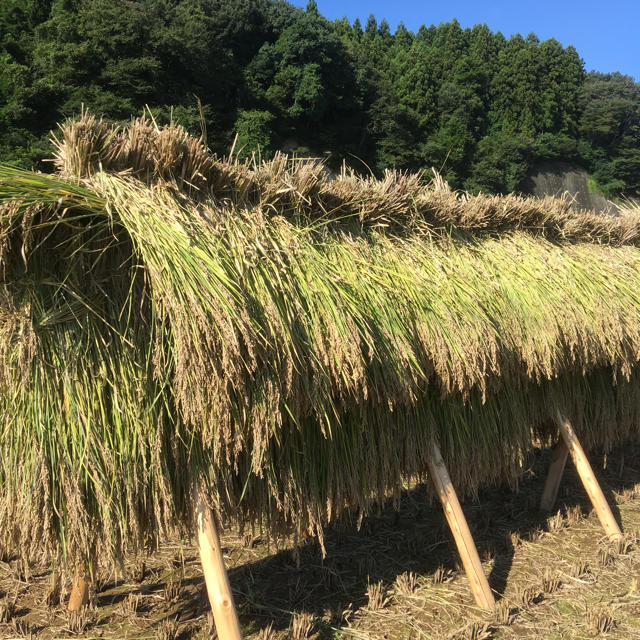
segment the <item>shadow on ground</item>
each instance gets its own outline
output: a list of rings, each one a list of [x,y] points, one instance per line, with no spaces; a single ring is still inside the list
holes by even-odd
[[[359,530],[354,524],[329,527],[325,535],[326,555],[323,559],[319,544],[309,541],[300,548],[300,562],[298,567],[291,549],[230,569],[230,577],[241,617],[252,633],[272,624],[275,630],[290,627],[292,611],[309,613],[324,621],[318,637],[332,637],[336,629],[348,619],[349,612],[368,605],[368,586],[380,582],[386,591],[392,588],[398,577],[407,571],[443,579],[463,569],[440,505],[430,502],[425,486],[419,486],[403,494],[400,510],[396,512],[390,505],[374,517],[365,518]],[[514,557],[514,540],[536,540],[548,527],[549,513],[542,513],[538,507],[551,457],[551,451],[539,451],[524,474],[517,492],[503,487],[488,487],[474,500],[462,505],[482,560],[494,559],[488,581],[498,601],[504,592]],[[640,483],[640,470],[623,461],[639,460],[640,447],[633,445],[619,448],[607,456],[591,454],[590,460],[616,519],[621,522],[614,495]],[[560,512],[591,511],[591,506],[572,464],[568,461],[558,497],[557,507]]]
[[[303,542],[297,558],[291,547],[279,551],[258,539],[243,539],[234,531],[224,532],[223,543],[232,586],[245,635],[270,640],[285,638],[323,640],[345,634],[358,637],[396,637],[379,628],[399,620],[400,637],[420,637],[423,629],[435,629],[435,635],[454,629],[454,638],[470,635],[456,632],[456,625],[491,623],[491,618],[477,611],[460,565],[460,560],[440,505],[432,502],[424,485],[404,492],[398,512],[390,504],[378,514],[364,519],[358,530],[355,522],[331,526],[325,532],[326,557],[312,538]],[[15,596],[13,619],[45,640],[62,636],[175,640],[204,640],[215,636],[205,587],[196,551],[190,541],[168,543],[146,560],[130,561],[123,574],[98,584],[84,632],[69,632],[70,620],[63,601],[53,606],[47,603],[50,586],[50,570],[25,576],[18,557],[0,564],[0,608]],[[552,529],[554,517],[572,534],[571,562],[584,560],[587,551],[595,562],[600,532],[592,517],[588,528],[577,524],[592,509],[570,461],[557,499],[560,516],[539,512],[538,507],[552,452],[540,451],[524,473],[517,492],[505,487],[489,487],[462,506],[483,561],[497,600],[508,590],[504,608],[509,612],[518,607],[519,593],[529,587],[537,590],[545,572],[571,571],[570,562],[561,567],[553,545],[567,544],[568,536],[548,539],[549,544],[537,544],[543,532]],[[589,458],[618,522],[621,516],[615,501],[640,484],[640,445],[626,445],[606,456],[592,454]],[[382,598],[392,596],[407,572],[415,574],[420,597],[396,598],[384,611],[372,612],[369,593],[377,589]],[[289,633],[294,615],[312,621],[313,631]],[[629,557],[624,569],[630,576],[638,576],[635,558]],[[0,623],[0,638],[13,631],[13,621]],[[414,636],[407,621],[409,609],[417,622]],[[621,577],[613,566],[610,577],[615,589]],[[536,542],[522,557],[522,540]],[[480,627],[468,637],[489,638]],[[532,604],[543,598],[542,592],[531,592]],[[513,625],[511,633],[533,638]],[[542,559],[544,546],[553,552]],[[526,624],[526,615],[519,615],[519,624]],[[574,616],[584,617],[584,605]],[[604,585],[602,568],[597,579]],[[369,633],[358,633],[358,624]],[[346,629],[348,621],[357,624]],[[562,606],[573,607],[568,600]]]

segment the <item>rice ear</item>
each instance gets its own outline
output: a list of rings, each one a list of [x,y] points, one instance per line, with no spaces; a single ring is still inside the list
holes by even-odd
[[[413,174],[393,169],[385,171],[381,178],[359,175],[345,167],[335,176],[318,160],[293,160],[278,151],[270,161],[239,161],[234,157],[218,158],[209,152],[201,138],[194,138],[182,127],[172,123],[161,127],[148,117],[135,118],[128,126],[111,125],[83,110],[80,117],[60,125],[60,135],[52,138],[55,150],[54,165],[61,176],[67,179],[85,179],[99,170],[116,173],[130,173],[147,184],[170,184],[195,199],[209,198],[241,208],[258,206],[265,210],[294,219],[302,214],[305,218],[346,221],[368,229],[376,228],[399,233],[428,232],[437,237],[460,231],[480,235],[524,231],[557,242],[589,242],[619,246],[625,244],[640,246],[640,214],[623,208],[620,217],[573,210],[569,199],[547,197],[543,199],[453,192],[435,169],[429,181],[423,173]]]

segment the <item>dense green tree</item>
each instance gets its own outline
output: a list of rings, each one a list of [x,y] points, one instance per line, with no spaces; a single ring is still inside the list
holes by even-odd
[[[310,3],[306,12],[298,14],[294,22],[285,28],[274,43],[265,43],[248,66],[245,73],[246,82],[251,91],[253,100],[278,116],[275,134],[281,139],[295,139],[299,145],[309,147],[317,153],[330,149],[338,150],[354,144],[355,137],[352,133],[344,137],[345,123],[352,120],[357,110],[357,94],[352,70],[342,43],[331,24],[319,15],[314,3]]]
[[[421,28],[414,34],[400,24],[394,34],[386,20],[370,15],[364,24],[344,18],[331,23],[322,17],[314,0],[301,9],[281,0],[4,0],[0,5],[0,159],[43,168],[49,129],[84,107],[118,121],[149,108],[159,122],[177,121],[199,135],[203,113],[209,146],[225,154],[235,139],[238,153],[268,155],[280,148],[304,147],[315,155],[331,151],[333,164],[345,159],[359,170],[379,172],[391,166],[414,170],[437,167],[455,187],[496,192],[513,191],[530,168],[541,159],[565,159],[584,164],[605,194],[640,193],[640,88],[632,78],[618,74],[587,74],[577,51],[552,39],[541,42],[535,35],[506,37],[481,25],[465,30],[457,21]]]
[[[581,100],[582,112],[580,122],[581,146],[581,154],[591,170],[598,185],[607,195],[623,190],[631,190],[640,191],[640,86],[631,77],[620,74],[603,74],[594,72],[588,75],[581,92]]]
[[[269,156],[273,150],[272,136],[274,115],[268,111],[252,110],[247,111],[241,111],[235,126],[237,132],[236,151],[240,157],[246,157],[256,154],[261,157]]]

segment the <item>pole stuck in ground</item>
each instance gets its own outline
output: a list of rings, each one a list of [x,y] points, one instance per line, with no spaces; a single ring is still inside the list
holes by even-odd
[[[199,551],[209,599],[213,614],[218,637],[222,640],[242,640],[242,636],[238,617],[224,560],[219,538],[212,511],[204,496],[201,486],[197,485],[195,492],[195,510]]]
[[[551,463],[540,504],[541,511],[551,511],[556,503],[560,484],[568,458],[569,450],[565,441],[561,438],[557,444],[553,451]]]
[[[618,540],[622,538],[623,534],[616,521],[597,480],[590,464],[578,439],[569,421],[559,414],[557,420],[561,437],[565,444],[596,513],[607,535],[610,540]]]
[[[89,601],[89,583],[81,576],[76,574],[73,580],[71,592],[69,597],[68,606],[68,611],[77,611],[81,609],[81,607],[87,605]]]
[[[444,510],[445,515],[455,540],[459,552],[477,605],[484,609],[493,609],[495,605],[494,597],[483,570],[477,550],[439,448],[434,442],[432,453],[429,460],[429,471]]]

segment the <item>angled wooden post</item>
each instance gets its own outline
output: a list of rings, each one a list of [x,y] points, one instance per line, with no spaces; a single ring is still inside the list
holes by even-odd
[[[539,508],[543,511],[551,511],[556,503],[560,484],[566,464],[569,452],[567,445],[562,436],[554,449],[548,475],[545,484]]]
[[[241,631],[228,576],[225,565],[219,538],[215,525],[213,514],[204,497],[201,486],[197,484],[195,492],[195,509],[199,551],[209,599],[219,640],[242,640]]]
[[[441,502],[450,528],[452,532],[466,572],[477,605],[484,609],[494,609],[495,601],[482,567],[478,553],[466,520],[461,508],[447,469],[438,446],[434,443],[432,453],[429,459],[429,471]]]
[[[591,466],[569,421],[562,416],[558,415],[558,424],[561,436],[567,447],[582,482],[607,536],[612,540],[621,539],[623,535],[613,515],[596,478]]]
[[[89,585],[83,576],[76,574],[72,583],[72,587],[67,607],[69,611],[77,611],[81,609],[81,607],[87,605],[89,601]]]

